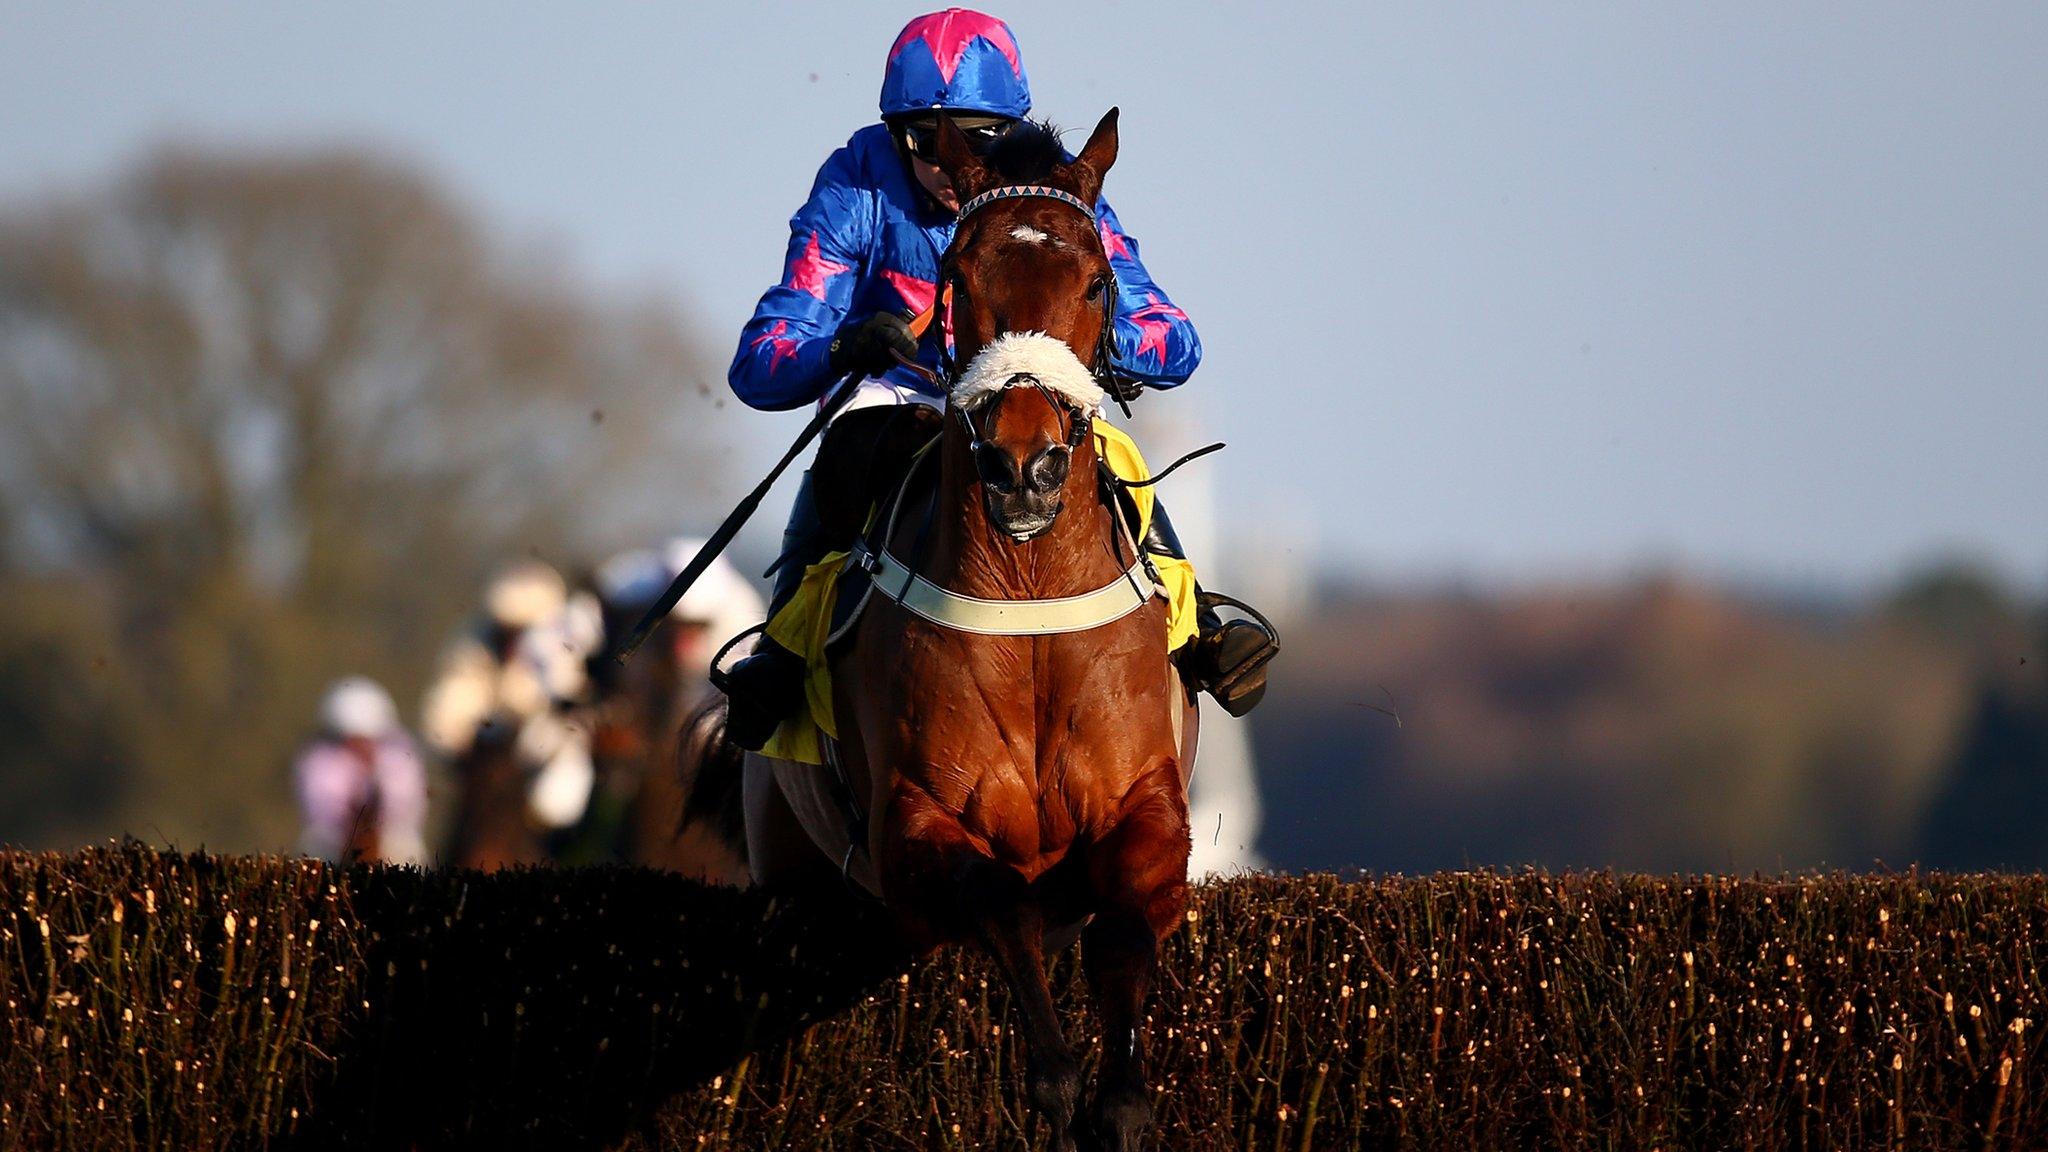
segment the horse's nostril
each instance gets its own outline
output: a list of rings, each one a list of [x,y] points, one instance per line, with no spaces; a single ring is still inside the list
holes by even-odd
[[[983,442],[975,452],[976,469],[981,483],[992,490],[1003,493],[1014,491],[1020,480],[1016,463],[1010,455],[993,444]]]
[[[1066,445],[1053,445],[1039,453],[1031,462],[1027,470],[1027,479],[1030,487],[1034,492],[1045,493],[1053,492],[1062,488],[1068,476],[1071,463],[1071,451]]]

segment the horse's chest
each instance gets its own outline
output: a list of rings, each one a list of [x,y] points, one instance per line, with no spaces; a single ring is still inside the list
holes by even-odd
[[[1155,687],[1123,674],[1115,645],[1024,639],[997,651],[984,647],[953,662],[954,675],[924,685],[903,700],[907,746],[901,769],[917,788],[1003,857],[1026,858],[1056,855],[1076,838],[1100,833],[1113,826],[1131,785],[1155,764],[1159,745],[1158,720],[1166,711]]]

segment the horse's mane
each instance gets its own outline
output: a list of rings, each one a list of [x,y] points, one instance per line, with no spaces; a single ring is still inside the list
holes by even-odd
[[[986,158],[986,162],[1004,181],[1012,183],[1042,183],[1049,178],[1054,169],[1072,160],[1060,142],[1061,130],[1048,120],[1027,120],[1020,122],[999,140]]]

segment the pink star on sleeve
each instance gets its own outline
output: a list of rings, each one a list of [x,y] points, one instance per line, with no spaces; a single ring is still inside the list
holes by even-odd
[[[793,359],[797,353],[798,340],[782,336],[788,330],[786,321],[778,320],[772,328],[762,335],[750,342],[749,348],[757,347],[766,342],[771,346],[771,358],[769,372],[771,377],[779,367],[780,362],[786,358]]]
[[[1156,353],[1160,364],[1164,365],[1167,353],[1166,340],[1171,328],[1171,320],[1186,320],[1185,313],[1170,303],[1160,301],[1156,294],[1148,294],[1148,305],[1130,314],[1130,318],[1141,332],[1141,341],[1134,355],[1142,359],[1148,352]]]
[[[1111,258],[1128,257],[1130,252],[1125,236],[1110,227],[1106,219],[1098,221],[1098,229],[1106,255]]]
[[[821,301],[826,300],[826,286],[830,278],[848,270],[852,265],[832,261],[822,256],[817,232],[813,231],[803,254],[792,266],[791,277],[788,287],[806,292]]]
[[[932,307],[935,296],[936,284],[896,270],[884,268],[880,274],[897,292],[903,300],[914,312],[921,313]]]

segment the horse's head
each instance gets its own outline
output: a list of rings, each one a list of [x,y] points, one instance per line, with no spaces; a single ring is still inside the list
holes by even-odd
[[[956,357],[966,365],[949,399],[969,439],[988,517],[998,530],[1021,542],[1048,530],[1061,509],[1076,449],[1084,448],[1089,424],[1105,397],[1096,375],[1105,364],[1116,288],[1094,213],[1104,176],[1117,155],[1116,110],[1109,111],[1076,158],[1067,162],[1051,129],[1023,124],[984,162],[972,153],[963,135],[943,116],[939,122],[938,157],[964,207],[942,267]],[[1077,482],[1093,484],[1092,469]]]
[[[1088,439],[1089,423],[1103,399],[1103,392],[1067,345],[1040,332],[1005,333],[978,353],[951,393],[951,405],[965,431],[986,514],[997,530],[1022,543],[1049,529],[1063,506],[1066,487],[1073,475],[1073,454]],[[1092,473],[1084,473],[1080,482],[1092,484]]]

